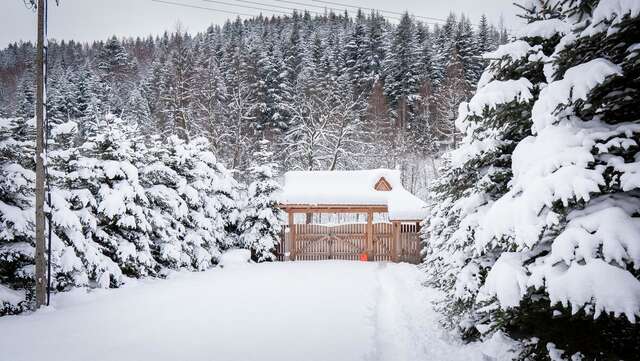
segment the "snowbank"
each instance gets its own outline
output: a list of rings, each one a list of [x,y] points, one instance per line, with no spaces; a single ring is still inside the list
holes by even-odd
[[[233,249],[225,252],[221,255],[219,262],[219,266],[223,268],[238,267],[245,266],[250,262],[251,256],[251,252],[246,249]]]
[[[482,361],[483,357],[478,344],[462,345],[448,338],[438,324],[439,316],[430,306],[430,301],[437,293],[420,285],[424,275],[413,265],[366,262],[327,261],[323,262],[287,262],[252,264],[244,267],[195,273],[183,272],[176,273],[166,280],[144,280],[120,289],[85,291],[79,289],[53,297],[54,310],[0,318],[0,347],[2,360],[98,361],[147,360],[231,361],[244,360],[279,361],[353,361],[358,360],[401,361]],[[227,255],[234,260],[240,252],[232,252]]]

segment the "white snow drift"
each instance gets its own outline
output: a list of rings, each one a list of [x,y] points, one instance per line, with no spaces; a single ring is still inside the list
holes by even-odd
[[[430,307],[429,301],[438,294],[420,286],[423,274],[413,265],[340,261],[249,264],[244,267],[217,269],[199,273],[178,273],[166,280],[137,281],[123,288],[110,290],[97,289],[88,293],[81,289],[55,296],[52,308],[30,314],[0,318],[0,347],[2,360],[21,361],[45,359],[50,361],[167,360],[263,361],[278,360],[338,361],[377,360],[412,361],[483,360],[483,352],[492,357],[505,352],[507,346],[500,339],[486,346],[453,344],[438,327],[438,316]],[[242,255],[235,253],[228,255],[236,260]]]

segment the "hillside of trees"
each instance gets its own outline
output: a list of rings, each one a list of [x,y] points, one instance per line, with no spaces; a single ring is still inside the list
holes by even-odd
[[[109,113],[127,121],[146,137],[176,135],[185,140],[199,136],[207,138],[219,160],[243,178],[259,140],[264,138],[272,142],[277,163],[284,169],[355,169],[377,167],[402,168],[408,189],[424,196],[427,175],[436,172],[434,158],[460,141],[454,125],[458,104],[470,96],[486,64],[479,55],[506,41],[506,30],[489,24],[484,16],[476,24],[464,16],[450,15],[445,23],[438,25],[425,24],[405,14],[398,24],[392,24],[379,14],[358,12],[354,15],[329,13],[323,16],[295,13],[290,16],[229,21],[222,26],[212,26],[202,33],[188,34],[178,24],[175,31],[153,38],[122,39],[114,38],[89,44],[73,42],[51,42],[49,49],[48,114],[52,124],[77,119],[81,138],[84,123]],[[33,70],[34,46],[29,43],[15,43],[0,52],[0,116],[33,117]]]

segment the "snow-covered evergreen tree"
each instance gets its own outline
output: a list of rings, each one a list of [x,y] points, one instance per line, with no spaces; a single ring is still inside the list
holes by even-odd
[[[471,90],[465,77],[465,72],[464,65],[461,58],[454,48],[452,51],[444,76],[439,85],[434,101],[433,138],[437,139],[439,147],[448,150],[458,146],[460,139],[460,134],[455,125],[455,121],[458,115],[458,107],[461,102],[467,99]]]
[[[186,234],[182,235],[177,234],[178,240],[164,240],[164,242],[177,242],[182,244],[179,251],[188,255],[190,267],[200,270],[205,269],[216,263],[222,251],[236,244],[235,235],[229,232],[235,227],[239,213],[238,205],[237,184],[230,173],[222,164],[218,163],[214,155],[209,148],[209,142],[204,138],[196,138],[187,143],[175,136],[171,136],[167,141],[167,150],[161,165],[157,165],[165,176],[174,173],[178,176],[172,180],[167,179],[163,182],[170,182],[169,187],[175,189],[183,201],[174,200],[172,207],[178,207],[182,213],[182,201],[187,205],[186,214],[182,220]],[[180,220],[181,213],[169,215]],[[169,189],[165,189],[168,198],[173,192]],[[171,210],[165,206],[165,213]],[[149,171],[155,172],[156,168]]]
[[[260,131],[268,131],[274,129],[280,129],[284,124],[279,124],[282,91],[281,84],[281,67],[280,62],[276,57],[278,54],[274,52],[274,45],[270,44],[260,50],[258,55],[257,66],[258,77],[259,81],[255,88],[257,91],[256,95],[258,102],[255,108],[257,121],[256,128]]]
[[[48,73],[49,79],[48,85],[50,89],[47,94],[47,117],[53,121],[58,122],[66,122],[76,115],[79,111],[76,104],[77,98],[76,89],[72,81],[73,77],[73,72],[57,64],[53,70]]]
[[[165,267],[175,269],[183,267],[192,268],[199,263],[194,260],[194,246],[187,243],[188,227],[188,209],[187,200],[183,193],[187,190],[187,181],[184,175],[177,172],[182,170],[180,159],[174,159],[177,155],[174,146],[185,144],[173,135],[165,145],[157,138],[149,151],[149,164],[143,167],[140,173],[142,185],[144,186],[149,203],[147,217],[152,229],[152,242],[151,249],[155,259]]]
[[[196,58],[190,45],[191,41],[191,36],[178,28],[174,41],[174,48],[171,52],[165,66],[163,73],[163,91],[160,96],[164,109],[167,118],[169,134],[175,134],[186,140],[190,137],[190,132],[193,127],[193,110],[192,103],[195,93],[195,86],[193,82],[195,75]]]
[[[69,121],[52,126],[49,144],[49,167],[48,167],[51,196],[52,252],[52,287],[56,290],[67,290],[72,287],[86,286],[103,287],[113,287],[122,283],[122,272],[117,264],[102,253],[102,247],[92,239],[97,230],[98,221],[96,216],[97,202],[80,173],[80,154],[77,122]]]
[[[483,14],[479,22],[475,40],[476,42],[477,52],[480,56],[485,53],[492,51],[496,48],[496,43],[494,38],[492,35],[492,31],[491,27],[488,22],[486,15]],[[480,68],[475,70],[480,72],[477,75],[477,80],[480,77],[483,69],[487,64],[483,61]]]
[[[35,77],[31,71],[27,71],[21,79],[17,90],[18,104],[15,115],[22,118],[29,119],[35,116],[35,93],[34,89],[35,81]]]
[[[640,208],[637,191],[637,141],[640,130],[638,108],[629,101],[640,89],[636,75],[639,70],[637,49],[640,6],[637,2],[618,2],[603,0],[596,2],[581,1],[561,3],[568,18],[566,24],[551,20],[525,30],[531,36],[540,36],[555,28],[573,29],[559,41],[545,70],[547,84],[532,109],[532,135],[519,143],[514,152],[512,189],[491,207],[478,233],[478,244],[488,244],[493,239],[505,239],[511,253],[503,253],[489,272],[480,294],[487,299],[496,299],[500,310],[490,322],[505,328],[507,324],[528,324],[521,328],[542,339],[529,352],[540,353],[550,341],[570,355],[579,352],[591,359],[600,358],[604,350],[613,358],[632,359],[639,351],[635,338],[639,331],[636,321],[640,314],[640,293],[637,215]],[[507,214],[508,218],[496,224],[488,221]]]
[[[154,130],[149,127],[151,120],[151,112],[149,106],[148,101],[143,95],[140,89],[136,88],[132,90],[127,106],[126,114],[125,118],[136,123],[139,129],[143,130],[148,133]]]
[[[97,57],[97,69],[99,70],[100,78],[103,94],[103,100],[106,104],[105,109],[114,114],[118,114],[125,108],[130,88],[130,76],[134,73],[135,68],[128,53],[120,41],[114,35],[105,43]]]
[[[75,91],[74,93],[75,97],[74,101],[75,107],[74,106],[75,113],[71,115],[73,119],[81,119],[86,117],[95,116],[96,108],[95,101],[96,103],[96,95],[92,92],[95,87],[95,77],[88,67],[84,66],[76,71],[73,75],[72,81],[74,85]]]
[[[400,23],[395,30],[389,44],[389,48],[386,52],[387,56],[384,62],[385,75],[384,84],[385,95],[388,97],[390,105],[397,107],[397,114],[398,124],[405,127],[409,125],[413,115],[413,104],[416,99],[419,92],[420,82],[420,76],[417,72],[419,68],[417,65],[419,50],[416,38],[415,26],[414,21],[406,12],[402,17]]]
[[[156,274],[156,263],[151,255],[150,246],[150,237],[151,227],[146,217],[145,210],[148,204],[147,197],[139,181],[138,169],[136,168],[137,156],[134,146],[139,141],[130,125],[121,119],[109,114],[97,121],[97,130],[95,135],[89,137],[87,141],[82,147],[84,156],[77,161],[78,175],[87,185],[96,201],[97,228],[93,236],[94,240],[103,247],[103,252],[117,263],[125,275],[137,277]]]
[[[367,93],[372,85],[372,79],[370,79],[368,74],[369,66],[367,62],[367,53],[368,47],[366,33],[365,17],[361,10],[359,10],[356,19],[356,23],[353,32],[349,37],[348,41],[345,45],[345,72],[351,83],[353,92],[357,96]]]
[[[621,3],[604,0],[597,2],[569,2],[549,0],[524,2],[525,17],[530,21],[519,34],[519,40],[502,46],[490,56],[496,58],[482,78],[477,92],[468,104],[462,104],[457,126],[467,133],[462,146],[450,155],[450,169],[435,193],[437,204],[429,224],[425,264],[433,283],[450,293],[443,307],[453,322],[469,336],[489,335],[498,329],[525,341],[522,359],[544,359],[556,347],[565,350],[565,357],[601,358],[632,359],[637,355],[638,326],[634,321],[640,314],[640,281],[638,276],[637,217],[639,208],[635,167],[637,162],[638,112],[629,95],[638,92],[636,77],[638,70],[637,28],[640,6],[635,2]]]
[[[202,51],[198,60],[198,70],[195,81],[198,85],[194,101],[197,105],[195,111],[195,117],[202,120],[201,128],[218,155],[222,153],[222,145],[227,143],[228,130],[224,123],[224,107],[226,103],[226,97],[227,93],[223,79],[223,75],[219,64],[217,58],[210,56],[210,53],[215,51],[215,43],[213,43],[213,34],[208,34],[208,37],[203,38]]]
[[[245,248],[250,249],[254,260],[258,262],[275,260],[275,248],[279,244],[284,223],[284,213],[278,206],[278,202],[275,196],[280,187],[275,178],[277,174],[277,166],[272,160],[273,153],[269,151],[269,141],[261,140],[259,147],[259,151],[254,154],[254,163],[249,170],[251,182],[248,188],[247,203],[241,214],[241,224],[239,229],[241,233],[240,244]]]
[[[478,44],[472,30],[470,20],[463,16],[458,23],[454,38],[454,48],[459,57],[461,62],[467,89],[473,89],[476,85],[482,72],[483,67],[481,62]]]
[[[0,119],[0,316],[7,314],[17,313],[29,308],[33,299],[35,242],[34,214],[35,162],[34,156],[35,134],[35,123],[32,119],[16,118]]]
[[[470,336],[478,335],[473,318],[474,301],[487,269],[491,266],[504,248],[498,243],[493,246],[497,249],[477,250],[474,243],[476,229],[488,207],[507,192],[512,175],[511,166],[513,149],[520,141],[530,134],[531,122],[531,109],[544,81],[543,64],[547,58],[542,49],[551,49],[557,43],[558,37],[553,33],[552,40],[523,38],[500,47],[494,52],[484,55],[492,61],[483,75],[476,93],[469,102],[461,104],[456,126],[465,135],[459,148],[447,154],[443,175],[431,191],[435,206],[424,234],[427,247],[425,265],[432,284],[444,290],[451,295],[445,301],[444,308],[452,323]]]

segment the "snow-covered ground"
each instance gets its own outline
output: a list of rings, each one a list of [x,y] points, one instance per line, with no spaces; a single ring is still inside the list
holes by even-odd
[[[422,274],[415,266],[404,264],[370,263],[343,261],[323,261],[236,265],[200,273],[176,273],[167,280],[138,281],[121,289],[87,292],[82,290],[55,296],[52,308],[27,315],[0,317],[0,359],[8,361],[37,360],[60,361],[113,360],[123,361],[162,360],[237,360],[241,361],[262,360],[316,360],[320,361],[395,360],[482,360],[481,345],[459,345],[438,326],[438,316],[432,309],[429,302],[438,293],[420,286]]]

